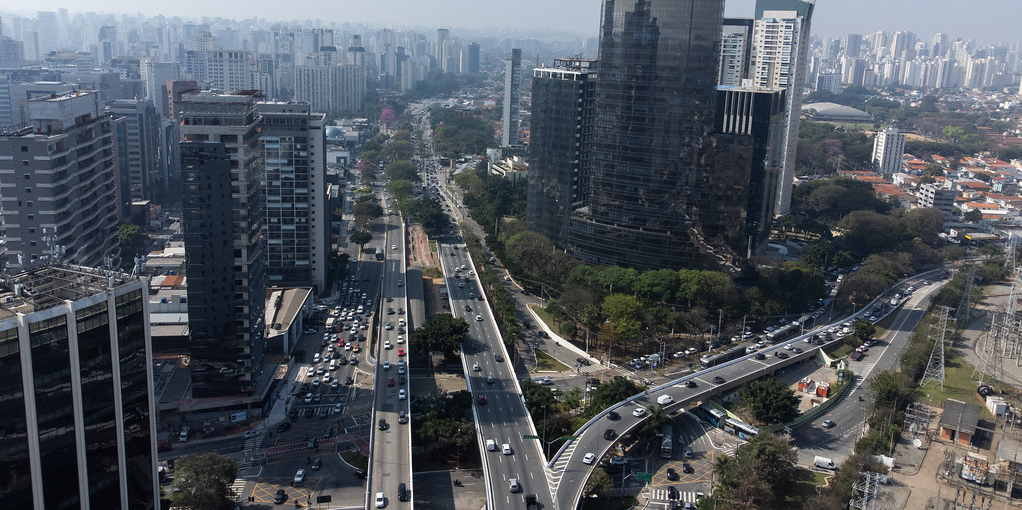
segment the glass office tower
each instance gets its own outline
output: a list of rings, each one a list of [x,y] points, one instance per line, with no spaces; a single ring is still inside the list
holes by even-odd
[[[617,265],[640,268],[669,268],[717,266],[719,239],[703,228],[709,210],[722,200],[732,201],[727,188],[715,185],[700,159],[719,145],[707,136],[713,129],[715,92],[724,0],[604,0],[602,16],[589,206],[575,213],[569,232],[572,253],[589,263]]]

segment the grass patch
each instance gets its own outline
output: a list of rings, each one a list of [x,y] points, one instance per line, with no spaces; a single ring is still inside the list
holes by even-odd
[[[356,468],[366,470],[368,467],[369,458],[356,451],[343,451],[339,453],[345,461]]]
[[[542,371],[562,371],[569,370],[568,366],[560,362],[550,355],[541,350],[537,349],[536,348],[535,353],[537,360],[537,370]]]
[[[530,308],[537,316],[542,322],[546,324],[548,328],[552,331],[557,331],[552,316],[542,307],[538,306],[530,307]]]
[[[826,484],[826,479],[829,475],[825,473],[821,473],[804,469],[796,469],[793,484],[790,493],[786,495],[786,501],[789,505],[789,508],[803,508],[806,501],[811,497],[817,495],[817,488]]]
[[[430,241],[427,243],[429,243],[431,255],[433,259],[439,261],[439,255],[438,251],[437,242],[435,241]]]
[[[632,508],[639,503],[634,497],[627,496],[625,497],[613,497],[591,498],[584,498],[583,501],[582,509],[587,510],[624,510]]]
[[[843,342],[839,343],[839,344],[827,351],[828,355],[833,358],[838,358],[849,355],[854,350],[853,347]]]
[[[974,367],[958,357],[945,360],[945,379],[942,391],[938,384],[931,382],[924,387],[916,388],[916,400],[927,405],[943,408],[946,399],[951,398],[980,406],[982,415],[986,418],[992,418],[991,414],[979,398],[976,392],[979,383],[970,379],[973,373]]]
[[[444,276],[438,267],[432,266],[422,267],[422,272],[424,277],[429,278],[441,278]]]

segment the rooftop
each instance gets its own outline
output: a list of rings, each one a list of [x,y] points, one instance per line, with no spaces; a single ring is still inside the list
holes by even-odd
[[[103,270],[87,267],[62,264],[51,264],[27,270],[0,278],[0,319],[12,317],[20,313],[25,314],[51,308],[66,301],[73,301],[85,298],[131,282],[133,278],[124,273]]]
[[[948,398],[946,402],[940,421],[940,426],[951,428],[970,435],[974,434],[979,420],[981,410],[980,406],[970,404],[957,400]]]

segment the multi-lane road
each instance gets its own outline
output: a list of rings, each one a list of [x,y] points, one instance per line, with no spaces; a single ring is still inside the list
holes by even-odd
[[[396,213],[384,215],[383,260],[383,275],[377,305],[376,341],[372,351],[375,358],[375,377],[371,470],[367,493],[367,508],[375,504],[374,500],[377,493],[383,493],[387,508],[412,508],[410,495],[402,502],[399,498],[399,485],[404,483],[408,494],[412,492],[410,415],[407,359],[409,333],[407,329],[408,306],[405,289],[405,238],[399,217]]]
[[[469,333],[462,347],[466,378],[473,397],[478,439],[486,475],[489,507],[505,509],[525,508],[524,495],[535,494],[539,502],[551,507],[552,500],[549,489],[540,440],[524,439],[525,435],[536,436],[536,431],[525,407],[513,369],[486,301],[480,299],[481,289],[470,258],[463,245],[440,244],[442,264],[446,278],[453,315],[466,319],[469,324]],[[487,440],[493,440],[494,451],[490,451],[486,446]],[[517,480],[517,487],[510,486],[513,480]]]

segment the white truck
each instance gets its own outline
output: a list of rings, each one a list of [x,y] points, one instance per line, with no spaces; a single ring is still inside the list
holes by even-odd
[[[818,468],[833,470],[835,470],[836,466],[832,460],[828,458],[819,456],[815,456],[814,461],[814,466]]]

